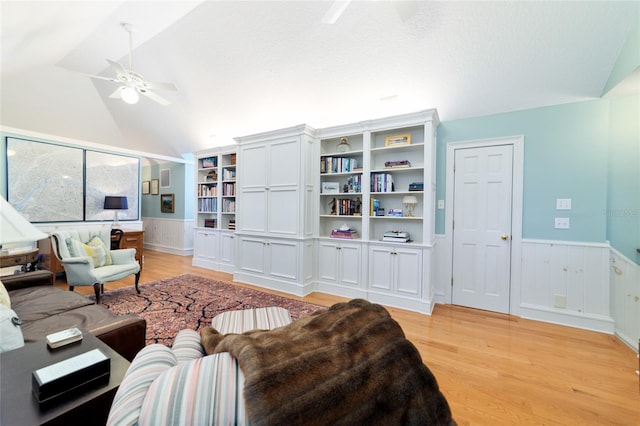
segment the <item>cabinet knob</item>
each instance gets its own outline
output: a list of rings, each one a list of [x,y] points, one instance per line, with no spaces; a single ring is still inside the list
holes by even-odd
[[[509,236],[505,234],[504,233],[501,237],[501,239],[505,241],[509,239]]]

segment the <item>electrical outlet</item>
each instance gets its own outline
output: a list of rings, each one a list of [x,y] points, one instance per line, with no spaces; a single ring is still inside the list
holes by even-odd
[[[437,203],[437,208],[440,209],[444,209],[445,206],[444,201],[445,200],[438,200]]]
[[[560,198],[556,199],[556,210],[571,210],[572,208],[571,203],[572,205],[572,199],[569,198],[565,199],[558,199]]]
[[[566,308],[566,296],[562,295],[554,295],[554,307],[559,308]]]
[[[570,219],[568,218],[560,218],[556,217],[555,220],[555,229],[569,229],[570,227]]]

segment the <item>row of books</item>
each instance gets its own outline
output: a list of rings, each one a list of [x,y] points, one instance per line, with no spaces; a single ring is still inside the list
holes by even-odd
[[[335,214],[332,210],[332,214],[345,215],[361,215],[361,202],[359,198],[355,199],[356,200],[346,198],[344,199],[336,199],[336,209]]]
[[[235,196],[235,183],[224,183],[222,187],[223,191],[223,196]]]
[[[324,174],[339,173],[346,173],[361,170],[361,167],[358,167],[358,161],[356,158],[346,157],[333,157],[329,156],[327,157],[321,157],[320,172]]]
[[[235,213],[236,211],[236,204],[235,200],[227,199],[222,199],[222,211],[225,213]]]
[[[230,180],[235,180],[236,173],[235,169],[223,169],[223,180],[227,181]]]
[[[218,199],[216,198],[199,198],[198,201],[198,211],[201,212],[217,212],[218,210],[218,202],[217,204]]]
[[[205,185],[198,185],[198,192],[197,196],[200,197],[216,197],[218,194],[218,190],[217,186]]]
[[[370,204],[369,215],[372,216],[384,216],[384,209],[381,205],[381,204],[380,200],[373,198],[371,199],[370,200]]]
[[[346,182],[347,188],[347,192],[350,193],[360,193],[362,190],[362,175],[360,174],[356,174],[358,175],[353,175],[348,178]]]
[[[388,173],[371,173],[371,192],[392,192],[395,190],[393,180],[393,176]]]

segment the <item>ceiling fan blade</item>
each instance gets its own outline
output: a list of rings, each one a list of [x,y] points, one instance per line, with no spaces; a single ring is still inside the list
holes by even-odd
[[[129,76],[129,72],[120,64],[114,61],[107,59],[106,58],[107,61],[115,71],[117,76],[122,79],[127,80]]]
[[[146,90],[138,90],[140,94],[141,94],[149,98],[162,105],[162,106],[166,106],[170,104],[171,102],[158,95],[153,92]]]
[[[177,87],[172,83],[162,82],[157,82],[145,81],[145,85],[148,89],[155,90],[160,90],[177,91]]]
[[[111,98],[121,98],[121,93],[122,89],[126,86],[120,86],[108,97]]]

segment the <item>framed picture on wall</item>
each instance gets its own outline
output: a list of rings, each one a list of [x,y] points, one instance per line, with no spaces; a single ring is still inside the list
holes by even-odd
[[[142,195],[148,195],[150,192],[150,181],[143,181],[142,184]]]
[[[151,195],[159,195],[159,180],[157,179],[152,179],[150,182],[150,191]]]
[[[171,170],[169,169],[162,169],[164,170],[160,170],[160,188],[169,188],[171,185],[171,173],[170,175]]]
[[[163,194],[160,196],[161,208],[161,212],[164,213],[174,213],[174,194]]]

